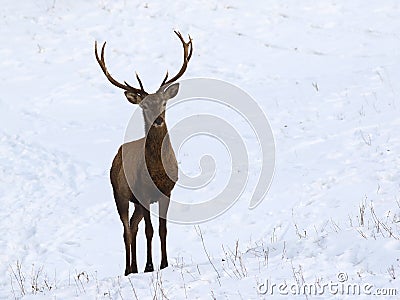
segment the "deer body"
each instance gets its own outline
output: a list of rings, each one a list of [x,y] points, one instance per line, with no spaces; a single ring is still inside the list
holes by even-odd
[[[145,200],[147,199],[149,204],[153,203],[158,201],[157,194],[151,193],[154,188],[154,184],[165,196],[170,194],[178,178],[178,168],[176,158],[168,136],[162,133],[155,134],[150,131],[147,140],[144,138],[124,144],[120,147],[113,161],[110,173],[110,177],[114,192],[118,193],[123,193],[129,201],[139,205],[137,198]],[[141,172],[146,167],[153,182],[149,182],[148,177]],[[124,165],[129,166],[135,165],[135,170],[124,169]],[[131,191],[135,190],[135,195]]]
[[[151,246],[154,232],[150,217],[149,205],[158,201],[159,207],[159,233],[161,244],[161,269],[168,266],[166,243],[167,230],[166,225],[166,218],[170,200],[171,192],[178,178],[178,164],[169,138],[167,126],[165,120],[165,109],[167,101],[177,95],[179,88],[179,83],[172,83],[180,78],[185,71],[192,52],[192,42],[190,36],[188,44],[184,41],[180,33],[175,31],[184,46],[184,61],[179,73],[167,82],[168,71],[157,93],[151,94],[145,92],[139,76],[136,74],[140,89],[135,88],[126,83],[122,84],[117,81],[109,74],[104,61],[104,54],[105,42],[103,46],[100,59],[97,52],[97,42],[95,46],[96,58],[108,80],[113,84],[125,90],[125,95],[128,101],[141,107],[143,111],[145,132],[145,138],[123,144],[119,149],[113,161],[110,173],[110,177],[117,209],[124,228],[124,239],[126,259],[125,275],[138,272],[136,256],[136,237],[140,220],[145,219],[145,232],[147,243],[147,259],[145,272],[154,271]],[[134,202],[135,209],[132,216],[129,220],[129,202]]]

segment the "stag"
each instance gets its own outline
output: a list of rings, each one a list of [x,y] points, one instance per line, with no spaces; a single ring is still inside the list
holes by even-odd
[[[185,73],[189,61],[192,55],[192,40],[190,36],[187,43],[178,31],[174,31],[183,45],[183,63],[178,73],[172,78],[168,80],[168,71],[158,90],[153,95],[146,92],[137,73],[136,77],[140,88],[136,88],[130,85],[125,81],[121,83],[114,79],[107,70],[104,59],[105,41],[102,47],[100,57],[97,48],[97,40],[95,44],[95,53],[96,59],[107,79],[114,85],[122,89],[128,101],[133,104],[138,104],[142,110],[144,119],[145,137],[134,141],[125,143],[121,145],[112,163],[110,177],[117,210],[123,225],[124,232],[123,237],[125,246],[126,260],[125,275],[138,272],[136,253],[136,238],[139,224],[143,218],[145,222],[145,234],[147,242],[147,260],[144,272],[154,271],[152,256],[152,246],[153,228],[150,216],[150,204],[158,202],[159,207],[159,235],[161,243],[161,259],[160,270],[168,266],[166,243],[167,230],[166,221],[167,213],[170,201],[171,192],[178,178],[178,167],[174,151],[171,144],[165,119],[165,109],[167,101],[177,95],[179,88],[179,83],[174,83]],[[134,202],[134,211],[129,221],[129,202]]]

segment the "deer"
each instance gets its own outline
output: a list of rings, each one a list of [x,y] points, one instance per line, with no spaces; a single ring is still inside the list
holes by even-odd
[[[192,40],[189,34],[189,42],[185,41],[180,32],[174,30],[183,45],[183,63],[177,74],[168,81],[168,70],[158,90],[154,93],[149,93],[145,91],[141,80],[137,72],[136,77],[140,88],[134,87],[126,82],[120,83],[111,76],[107,69],[104,58],[106,41],[103,45],[99,56],[97,46],[97,41],[95,41],[95,57],[108,81],[115,86],[123,90],[126,98],[130,103],[137,105],[142,109],[145,133],[145,137],[121,145],[113,160],[110,172],[110,178],[117,210],[123,226],[123,237],[125,249],[125,275],[138,272],[136,252],[136,240],[139,222],[144,218],[145,226],[145,233],[147,244],[147,259],[144,272],[154,272],[152,257],[152,240],[154,232],[150,215],[150,204],[158,202],[159,234],[161,246],[161,260],[160,269],[165,269],[168,265],[166,241],[167,233],[167,214],[170,202],[171,193],[178,179],[178,166],[175,154],[171,143],[165,118],[165,111],[168,100],[176,96],[179,90],[179,84],[177,80],[185,73],[193,51]],[[129,202],[134,203],[134,212],[129,220]]]

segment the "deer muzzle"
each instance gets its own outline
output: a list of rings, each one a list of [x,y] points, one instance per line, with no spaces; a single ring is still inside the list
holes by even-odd
[[[153,125],[158,126],[162,126],[164,124],[164,120],[162,116],[158,116],[155,120],[153,124]]]

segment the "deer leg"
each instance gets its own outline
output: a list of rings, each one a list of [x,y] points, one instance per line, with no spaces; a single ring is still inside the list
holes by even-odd
[[[147,259],[146,266],[144,272],[150,272],[154,271],[154,269],[152,259],[152,239],[154,230],[152,225],[150,216],[150,212],[149,208],[145,207],[143,209],[143,214],[145,222],[145,232],[147,243]]]
[[[159,233],[161,245],[161,260],[160,269],[166,268],[168,265],[167,255],[166,244],[167,229],[166,222],[167,222],[166,218],[170,200],[171,199],[167,198],[159,201]]]
[[[138,225],[142,219],[143,217],[142,207],[140,205],[136,204],[135,205],[135,209],[130,221],[130,227],[132,239],[131,242],[131,255],[132,259],[131,266],[131,272],[133,273],[137,273],[138,271],[137,267],[136,248],[136,238],[138,230]]]
[[[125,275],[132,273],[130,261],[130,250],[131,242],[132,238],[129,223],[129,201],[116,200],[117,208],[120,218],[123,224],[124,230],[123,236],[124,240],[126,256],[126,262]]]

